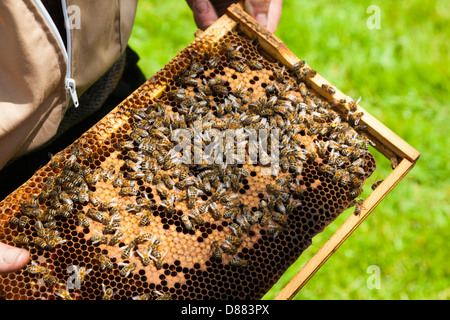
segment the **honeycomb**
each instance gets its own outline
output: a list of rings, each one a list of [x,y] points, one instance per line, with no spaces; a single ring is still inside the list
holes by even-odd
[[[312,238],[350,206],[356,204],[356,214],[363,184],[375,169],[376,163],[369,150],[363,127],[358,124],[359,114],[354,110],[355,100],[328,102],[306,84],[305,79],[315,72],[302,61],[289,70],[264,52],[257,42],[235,30],[229,32],[217,43],[204,36],[193,42],[115,109],[67,148],[57,154],[29,180],[0,203],[0,241],[30,250],[31,262],[19,272],[0,275],[0,299],[199,299],[260,299],[312,242]],[[250,142],[227,146],[225,150],[243,151],[244,161],[212,161],[205,153],[205,144],[218,142],[208,134],[208,128],[223,132],[230,129],[241,134],[256,129],[278,129],[278,138],[270,135],[259,139],[268,145],[267,153],[260,153],[256,160],[250,157]],[[183,140],[189,156],[202,155],[199,161],[185,161],[170,135],[181,128],[200,140],[200,146],[189,139]],[[278,150],[278,167],[267,162],[267,155]],[[333,104],[345,104],[348,112],[339,115]],[[192,129],[196,125],[200,126],[200,134]],[[332,93],[333,87],[323,88]]]

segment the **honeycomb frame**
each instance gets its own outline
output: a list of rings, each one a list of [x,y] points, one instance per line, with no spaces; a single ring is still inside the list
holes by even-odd
[[[82,225],[84,220],[73,215],[62,221],[55,238],[62,237],[54,248],[44,250],[35,243],[31,249],[34,263],[19,272],[0,277],[0,298],[13,299],[94,299],[114,295],[122,299],[162,299],[170,296],[181,299],[259,299],[271,287],[287,268],[311,243],[311,239],[348,207],[352,199],[344,197],[337,210],[328,217],[305,212],[294,217],[299,228],[311,224],[304,239],[292,231],[271,239],[266,229],[254,226],[243,240],[239,253],[228,254],[216,262],[210,251],[212,239],[224,239],[222,234],[231,224],[212,220],[191,230],[184,229],[180,215],[189,208],[182,207],[173,212],[166,212],[152,187],[140,184],[140,201],[152,201],[152,208],[159,202],[158,213],[153,214],[151,221],[136,231],[130,227],[117,248],[101,241],[99,229],[104,227],[100,221],[90,220],[91,229]],[[93,171],[101,165],[105,169],[113,164],[115,172],[126,166],[127,155],[117,151],[118,141],[128,136],[138,114],[132,111],[166,96],[171,85],[169,80],[187,67],[187,56],[193,60],[200,59],[199,51],[206,52],[226,39],[236,36],[258,45],[264,58],[275,61],[270,66],[280,64],[290,70],[301,61],[286,48],[282,42],[256,23],[239,5],[232,5],[225,15],[203,33],[199,33],[196,40],[98,123],[67,148],[56,155],[28,181],[0,203],[0,220],[5,231],[0,240],[12,244],[23,229],[28,236],[39,234],[38,228],[30,226],[22,229],[8,228],[11,219],[21,207],[20,203],[32,199],[31,195],[41,193],[50,174],[55,174],[56,179],[61,178],[65,163],[70,162],[74,153],[89,148],[96,150],[95,158],[81,160],[81,164],[89,164]],[[358,105],[358,110],[364,113],[360,121],[367,127],[365,133],[375,144],[375,148],[389,159],[395,157],[401,160],[392,172],[367,198],[360,213],[351,216],[294,278],[281,290],[276,299],[291,299],[375,207],[412,167],[420,155]],[[151,272],[140,264],[140,255],[122,257],[130,244],[149,230],[158,230],[163,225],[160,233],[142,241],[163,247],[161,265],[156,265],[157,260],[151,261]],[[332,103],[348,97],[316,73],[304,80],[312,92],[325,99],[339,112],[344,114],[347,105]],[[254,208],[264,189],[245,181],[239,191]],[[257,280],[250,269],[230,267],[234,257],[251,261],[256,271],[265,276]],[[92,188],[111,200],[117,195],[115,189],[100,181]],[[89,282],[85,291],[67,287],[67,279],[83,282],[81,275]],[[264,73],[253,70],[247,80],[254,85],[264,81]],[[127,225],[141,221],[143,215],[122,214]],[[257,177],[262,187],[270,181],[258,177],[258,168],[248,167],[253,177]],[[314,177],[315,164],[305,164],[304,175]],[[316,188],[321,184],[312,178],[304,184]],[[368,177],[376,165],[369,156],[368,161],[373,163],[364,177]],[[237,74],[229,68],[219,74]],[[103,258],[113,256],[111,267]],[[65,273],[66,287],[59,283]],[[311,221],[315,217],[322,220],[316,225]],[[254,197],[246,195],[246,190],[252,190]],[[312,201],[310,206],[324,211]],[[41,271],[41,263],[50,270]],[[77,213],[87,212],[79,206]],[[169,231],[178,235],[170,238]],[[142,197],[143,191],[151,198]],[[117,217],[111,213],[110,221]],[[170,257],[163,259],[169,250]],[[58,280],[49,276],[57,274]],[[101,283],[94,278],[94,273]]]

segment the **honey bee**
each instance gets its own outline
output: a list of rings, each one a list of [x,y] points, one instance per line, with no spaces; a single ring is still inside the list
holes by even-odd
[[[229,62],[229,65],[230,67],[238,72],[243,73],[246,71],[246,67],[245,64],[237,60],[233,60]]]
[[[136,196],[139,192],[139,190],[134,187],[121,187],[119,194],[122,196]]]
[[[90,227],[90,221],[85,214],[81,213],[78,213],[77,216],[79,225],[83,227],[88,228]]]
[[[151,296],[149,293],[144,293],[144,294],[136,296],[133,297],[133,300],[150,300]]]
[[[139,214],[141,214],[141,220],[140,218],[139,226],[145,226],[149,225],[152,217],[153,213],[151,210],[147,210]]]
[[[283,226],[287,226],[288,225],[288,221],[287,219],[282,213],[278,212],[274,212],[272,216],[272,219],[276,222]]]
[[[48,273],[43,276],[43,280],[45,284],[51,287],[55,286],[57,284],[57,280],[56,277]]]
[[[335,91],[333,87],[329,85],[324,83],[325,84],[321,84],[323,85],[321,86],[323,90],[324,90],[330,94],[332,95],[335,94]]]
[[[34,261],[31,261],[31,264],[33,265],[28,266],[26,270],[27,270],[27,272],[31,274],[44,275],[48,273],[49,271],[46,267],[40,266]]]
[[[354,213],[355,215],[359,215],[364,207],[363,205],[364,201],[363,199],[358,199],[360,200],[355,200],[354,202],[355,208]]]
[[[332,178],[332,182],[337,185],[342,178],[343,174],[344,171],[340,169],[337,169]]]
[[[88,202],[89,200],[89,190],[85,188],[81,188],[81,186],[78,191],[77,197],[78,196],[77,202],[84,204]]]
[[[253,70],[260,70],[264,68],[264,65],[256,59],[248,59],[247,62],[248,66]]]
[[[99,263],[102,270],[106,269],[110,269],[110,271],[113,267],[113,264],[109,257],[106,256],[102,254],[98,254],[97,256],[97,260]]]
[[[101,213],[98,211],[92,208],[89,208],[87,212],[86,211],[86,216],[98,222],[102,222],[103,221],[103,217]]]
[[[32,197],[30,198],[29,198],[20,202],[21,207],[24,208],[38,208],[39,206],[39,202],[38,197]]]
[[[241,47],[242,46],[237,46],[233,43],[230,43],[222,42],[221,45],[222,48],[226,54],[228,60],[239,59],[244,59],[239,50]]]
[[[121,257],[122,259],[126,259],[131,256],[132,256],[133,249],[137,246],[136,245],[133,241],[126,245],[118,249],[121,250],[123,250]]]
[[[235,254],[237,252],[238,248],[229,242],[227,241],[225,241],[220,244],[220,249],[224,252],[228,254]]]
[[[204,55],[204,59],[209,69],[213,69],[217,68],[218,65],[220,61],[220,56],[215,55],[211,57],[208,53],[205,53]]]
[[[151,263],[151,259],[149,255],[150,253],[150,251],[148,250],[144,250],[146,251],[142,252],[138,250],[136,250],[136,252],[139,256],[142,264],[143,266],[147,266]]]
[[[8,219],[8,222],[12,225],[18,225],[20,221],[18,217],[14,215],[12,216]]]
[[[284,83],[285,81],[284,74],[285,70],[285,66],[284,65],[281,69],[279,68],[274,68],[272,69],[273,75],[274,76],[276,81],[280,83]]]
[[[169,190],[161,183],[156,186],[156,190],[158,193],[160,197],[164,198],[168,198],[169,196]]]
[[[217,241],[213,241],[211,244],[211,250],[213,254],[213,257],[217,260],[221,260],[222,258],[222,250],[221,250],[219,245]]]
[[[171,198],[161,201],[161,205],[165,208],[166,212],[171,214],[175,214],[177,210],[175,208],[174,203],[175,197],[173,196],[169,197]]]
[[[212,86],[211,87],[212,91],[217,94],[225,96],[228,95],[229,92],[227,87],[222,85],[214,85]]]
[[[347,186],[347,185],[350,180],[350,173],[348,171],[344,170],[343,170],[341,178],[339,182],[339,185],[343,187]]]
[[[117,292],[116,290],[116,292],[111,288],[106,288],[106,287],[103,283],[102,285],[102,289],[103,293],[102,300],[111,300],[113,297]]]
[[[151,240],[152,236],[152,234],[150,233],[142,233],[134,239],[133,242],[137,245],[141,244],[149,240]]]
[[[196,80],[195,78],[188,76],[182,76],[178,75],[174,77],[175,81],[182,85],[193,86],[197,86],[198,84],[197,78]]]
[[[350,174],[349,178],[350,186],[353,187],[357,187],[361,185],[361,181],[357,174],[351,173],[353,174]]]
[[[155,257],[154,255],[150,254],[149,253],[150,258],[154,260],[154,264],[155,266],[158,270],[162,268],[163,266],[163,260],[168,251],[166,251],[159,257]]]
[[[142,162],[134,162],[133,160],[127,159],[125,161],[125,166],[129,169],[130,169],[135,172],[139,172],[141,169],[141,167],[140,163]]]
[[[398,166],[398,159],[395,155],[391,157],[390,158],[391,168],[394,169]]]
[[[272,224],[268,226],[268,233],[274,237],[274,238],[278,236],[278,234],[279,234],[285,231],[285,227],[284,227],[280,225],[272,225]]]
[[[243,232],[249,233],[248,232],[250,231],[251,227],[250,223],[249,223],[245,217],[246,216],[242,216],[237,218],[236,217],[236,221],[239,226]]]
[[[319,157],[324,158],[326,157],[328,150],[329,141],[326,142],[322,141],[318,141],[316,140],[315,142],[317,146],[317,152]]]
[[[235,207],[239,207],[242,203],[241,200],[237,199],[238,198],[234,198],[229,201],[227,203],[226,201],[225,208],[230,209]]]
[[[84,282],[86,277],[92,270],[93,269],[86,269],[86,267],[80,267],[76,265],[73,265],[74,273],[75,280],[77,284],[81,286]]]
[[[304,150],[306,154],[307,158],[313,161],[318,157],[318,155],[314,144],[313,143],[309,143],[308,145],[307,143],[305,150]]]
[[[350,198],[354,199],[359,196],[362,192],[363,191],[361,187],[357,187],[359,188],[355,188],[351,190],[349,194]]]
[[[233,235],[229,235],[225,237],[225,241],[226,241],[233,245],[233,246],[240,247],[242,243],[243,240],[239,237]]]
[[[91,240],[92,244],[107,244],[109,240],[110,239],[106,236],[98,234],[99,235],[92,235],[90,238],[90,242]]]
[[[133,263],[118,263],[118,265],[122,266],[122,269],[120,271],[120,275],[124,277],[128,277],[136,268],[137,267],[136,263],[132,262]]]
[[[238,256],[234,256],[232,260],[230,260],[229,264],[231,267],[240,268],[247,268],[248,266],[248,261],[240,258]]]
[[[224,212],[223,217],[223,218],[230,219],[234,220],[238,213],[240,213],[241,209],[238,207],[232,207]]]
[[[271,218],[273,214],[268,208],[264,206],[262,209],[262,213],[263,213],[259,222],[259,224],[261,227],[265,227],[268,223],[270,218]]]
[[[180,218],[184,225],[187,230],[191,230],[193,229],[193,225],[188,216],[184,214]]]
[[[353,165],[352,165],[348,167],[347,170],[350,173],[355,173],[360,175],[364,175],[365,173],[364,169],[360,167]]]
[[[167,293],[164,294],[158,291],[154,290],[153,293],[157,294],[159,296],[154,300],[171,300],[172,298],[171,299],[171,294]]]
[[[19,227],[24,228],[25,228],[28,223],[29,223],[30,219],[30,218],[26,216],[22,216],[18,219],[18,223],[17,223]]]
[[[376,181],[371,185],[371,189],[374,190],[384,181],[382,180],[378,180]]]
[[[25,245],[29,244],[30,240],[25,234],[20,234],[14,238],[14,243],[17,244],[21,245]]]
[[[116,232],[113,237],[112,236],[108,244],[111,246],[113,246],[117,244],[121,239],[123,236],[123,232],[119,231],[120,232]]]
[[[348,117],[347,119],[349,123],[355,126],[358,125],[360,121],[364,114],[363,112],[357,112],[353,113],[349,113]]]
[[[162,174],[161,178],[164,183],[168,189],[172,190],[175,185],[175,183],[168,174]]]
[[[64,243],[67,241],[59,237],[51,237],[53,238],[49,239],[47,243],[48,249],[53,249],[60,244]]]
[[[294,64],[291,69],[294,74],[296,74],[300,72],[301,70],[305,65],[306,64],[305,61],[301,60],[300,60]]]
[[[200,213],[199,214],[198,209],[194,209],[194,210],[189,211],[188,217],[190,218],[192,222],[199,225],[203,225],[204,224],[204,220]]]
[[[98,168],[90,172],[85,176],[85,180],[88,185],[95,185],[100,179],[102,175],[103,170],[102,168]]]
[[[289,159],[286,157],[281,157],[280,162],[280,166],[282,170],[282,172],[287,172],[285,171],[289,170]]]
[[[286,191],[285,190],[284,186],[283,186],[276,184],[268,184],[266,187],[266,191],[270,194],[271,194],[277,197],[282,193]]]
[[[73,206],[73,202],[68,193],[64,191],[63,191],[59,194],[59,198],[62,202],[63,203],[70,206]]]
[[[234,235],[238,237],[242,237],[244,232],[242,228],[236,223],[232,223],[228,226],[231,231],[232,231]]]
[[[45,239],[39,236],[38,236],[34,238],[34,244],[38,247],[45,250],[49,249],[49,245]]]
[[[215,220],[218,220],[222,218],[222,213],[218,207],[217,203],[213,202],[209,205],[209,212],[211,213],[211,217]]]
[[[213,202],[209,200],[204,202],[203,202],[198,209],[198,210],[200,214],[204,214],[208,211],[209,207],[212,203]]]
[[[55,294],[64,300],[74,300],[74,298],[72,297],[68,291],[68,290],[60,288],[61,289],[57,289],[59,290],[55,292]]]

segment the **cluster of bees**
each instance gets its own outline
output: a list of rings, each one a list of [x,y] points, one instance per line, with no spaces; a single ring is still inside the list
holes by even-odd
[[[122,143],[121,147],[128,150],[127,167],[131,169],[131,174],[141,176],[147,182],[154,185],[165,209],[173,213],[177,202],[185,202],[188,209],[180,218],[187,230],[192,230],[195,225],[204,225],[206,213],[214,220],[229,219],[229,234],[222,243],[213,242],[211,250],[215,258],[220,259],[223,253],[235,255],[229,264],[234,267],[246,267],[249,263],[236,255],[242,242],[242,236],[250,231],[253,225],[257,224],[261,227],[267,227],[269,233],[275,236],[284,231],[288,224],[287,217],[301,202],[302,189],[297,178],[302,173],[303,161],[314,161],[318,158],[322,159],[319,170],[322,174],[330,176],[333,183],[350,187],[350,198],[355,199],[361,194],[365,163],[364,156],[372,142],[362,134],[366,127],[359,123],[363,113],[357,111],[357,101],[353,100],[333,102],[347,105],[346,113],[342,115],[333,110],[332,105],[310,92],[304,82],[306,78],[314,76],[316,72],[301,61],[290,70],[276,66],[271,70],[275,81],[266,85],[264,95],[254,96],[252,91],[242,86],[232,89],[227,78],[205,73],[224,65],[240,73],[264,68],[262,59],[246,59],[237,44],[223,42],[220,46],[221,55],[213,55],[206,53],[200,57],[192,57],[188,63],[174,78],[176,89],[166,91],[170,106],[158,101],[145,108],[134,110],[135,123],[129,141]],[[239,200],[238,192],[241,187],[241,179],[248,177],[248,171],[235,164],[177,164],[174,160],[173,144],[170,140],[173,131],[180,128],[188,130],[195,137],[194,124],[200,122],[202,130],[217,129],[221,130],[234,129],[239,131],[277,128],[281,130],[280,166],[283,176],[273,184],[266,186],[268,198],[262,200],[257,210],[252,210]],[[355,214],[360,213],[362,200],[354,200]],[[207,134],[202,134],[202,147],[211,142]],[[333,95],[334,88],[327,86],[323,88]],[[206,196],[206,200],[198,199]]]
[[[31,239],[21,232],[13,240],[20,245],[34,245],[44,250],[51,250],[64,242],[57,230],[56,219],[74,216],[82,228],[90,228],[93,221],[102,226],[101,230],[94,229],[89,241],[93,244],[114,246],[120,244],[125,234],[121,229],[121,209],[140,217],[136,228],[146,227],[160,206],[174,217],[178,215],[183,227],[189,232],[205,224],[208,219],[227,221],[227,233],[222,242],[213,241],[211,245],[212,258],[220,261],[224,255],[230,255],[229,265],[233,268],[247,268],[250,263],[238,254],[245,235],[250,234],[255,225],[275,237],[289,229],[288,216],[300,206],[304,189],[300,183],[304,162],[317,163],[319,173],[341,187],[347,187],[357,215],[361,210],[363,201],[357,198],[361,194],[365,173],[365,156],[372,142],[363,134],[365,127],[359,123],[362,115],[357,108],[357,101],[350,98],[329,103],[309,90],[305,83],[306,78],[315,76],[315,71],[301,61],[288,70],[285,66],[271,65],[272,81],[265,86],[261,95],[241,85],[232,89],[227,78],[210,72],[221,66],[230,68],[239,73],[267,68],[263,58],[246,59],[240,47],[233,43],[222,42],[219,55],[205,53],[201,56],[192,56],[188,64],[173,79],[175,88],[164,93],[172,105],[166,105],[160,100],[151,102],[145,107],[129,110],[133,123],[127,138],[118,142],[117,146],[123,156],[123,165],[118,171],[114,166],[93,168],[92,149],[73,144],[68,159],[54,157],[50,166],[60,173],[56,176],[50,176],[44,183],[40,194],[21,202],[20,215],[11,217],[10,223],[23,228],[34,220],[35,237]],[[246,131],[264,129],[280,129],[279,173],[266,188],[266,195],[255,209],[240,201],[239,193],[243,182],[249,175],[248,169],[239,164],[218,164],[183,162],[176,161],[180,155],[174,151],[175,143],[170,139],[175,129],[186,129],[195,137],[194,124],[198,122],[204,132],[210,129]],[[153,263],[158,270],[162,268],[168,251],[161,250],[161,240],[150,233],[142,233],[119,248],[123,261],[133,256],[137,256],[144,268]],[[99,181],[111,184],[117,191],[118,197],[103,203],[92,190]],[[33,264],[27,269],[30,274],[42,275],[46,285],[56,286],[56,279],[47,268]],[[102,270],[112,270],[115,264],[106,254],[98,254],[95,259]],[[127,278],[137,267],[136,262],[119,262],[120,275]],[[77,268],[77,276],[82,283],[91,269]],[[139,188],[143,182],[159,197],[159,201]],[[115,293],[112,288],[103,287],[103,299],[111,299]],[[68,290],[61,289],[55,294],[64,299],[71,299]],[[346,106],[346,112],[340,115],[332,108],[338,104]],[[157,299],[170,299],[170,295],[154,291]],[[201,134],[202,147],[211,141],[207,134]],[[335,89],[324,84],[323,89],[333,95]],[[154,296],[147,293],[133,299],[149,299]],[[89,205],[85,211],[76,209],[76,204]],[[125,205],[118,198],[134,199]],[[181,215],[177,209],[182,204],[186,209]]]

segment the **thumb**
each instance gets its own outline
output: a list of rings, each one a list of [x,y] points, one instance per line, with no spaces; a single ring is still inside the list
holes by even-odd
[[[0,274],[5,273],[14,272],[20,269],[25,266],[28,262],[30,258],[29,252],[23,249],[18,248],[1,243],[0,244]]]
[[[262,25],[267,28],[268,23],[268,19],[269,9],[271,1],[269,0],[245,0],[244,7],[245,11],[246,11],[252,16]]]

